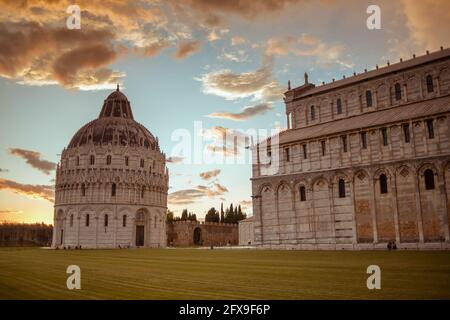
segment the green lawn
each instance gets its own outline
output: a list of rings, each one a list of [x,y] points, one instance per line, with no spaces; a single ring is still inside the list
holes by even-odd
[[[112,250],[81,250],[77,251],[47,250],[36,248],[0,248],[0,299],[440,299],[450,299],[450,252],[400,252],[300,251],[234,250],[161,249]],[[366,267],[372,264],[379,265],[382,273],[380,290],[368,290],[366,286]],[[81,290],[68,290],[66,286],[66,267],[73,264],[81,268]]]

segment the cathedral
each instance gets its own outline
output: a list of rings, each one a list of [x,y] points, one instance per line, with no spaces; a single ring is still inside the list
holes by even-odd
[[[450,50],[442,47],[439,51],[412,58],[367,71],[317,86],[309,82],[306,73],[304,84],[294,88],[288,87],[285,97],[287,128],[278,135],[277,145],[273,142],[269,149],[261,143],[253,147],[252,185],[254,244],[262,248],[348,250],[371,249],[384,249],[393,244],[400,249],[450,249],[449,223],[450,212]],[[277,161],[277,172],[269,173],[265,168]],[[274,160],[267,162],[261,161],[262,155]],[[271,143],[268,139],[264,145]]]
[[[135,121],[129,101],[117,85],[117,90],[111,93],[104,101],[99,117],[83,126],[73,137],[68,146],[62,152],[56,173],[54,216],[53,248],[118,248],[141,247],[166,247],[166,218],[168,183],[169,177],[165,161],[165,154],[161,152],[158,141],[144,126]]]

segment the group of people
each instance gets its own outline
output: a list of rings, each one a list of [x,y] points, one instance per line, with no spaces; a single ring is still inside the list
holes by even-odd
[[[390,250],[395,250],[397,249],[396,242],[394,241],[389,241],[387,245],[387,249]]]

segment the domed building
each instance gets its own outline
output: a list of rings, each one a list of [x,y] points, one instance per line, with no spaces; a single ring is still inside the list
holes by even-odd
[[[161,152],[157,139],[145,127],[134,120],[130,104],[126,96],[118,88],[107,97],[98,118],[86,124],[74,135],[67,148],[62,151],[61,159],[56,172],[54,217],[53,248],[112,248],[145,247],[166,247],[166,218],[168,183],[169,177],[165,162],[165,154]]]

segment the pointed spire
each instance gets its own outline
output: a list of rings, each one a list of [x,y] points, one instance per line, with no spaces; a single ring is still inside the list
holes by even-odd
[[[305,71],[304,76],[304,80],[305,84],[306,84],[310,83],[308,81],[308,75]]]
[[[292,81],[288,80],[288,90],[291,90],[291,82]]]
[[[119,83],[117,83],[117,87],[116,91],[120,91],[119,88]]]

